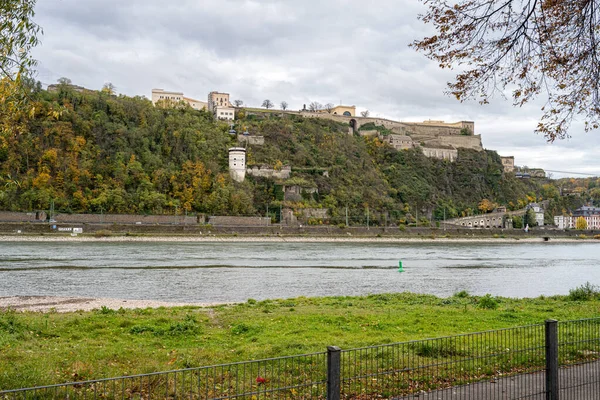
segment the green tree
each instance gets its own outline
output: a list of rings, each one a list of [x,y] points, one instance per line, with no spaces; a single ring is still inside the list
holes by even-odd
[[[517,229],[521,229],[524,227],[523,222],[523,218],[520,216],[514,216],[512,217],[513,223],[513,228]]]
[[[525,215],[524,222],[525,225],[529,225],[530,228],[536,226],[537,226],[536,215],[535,211],[534,210],[530,208],[526,213]]]

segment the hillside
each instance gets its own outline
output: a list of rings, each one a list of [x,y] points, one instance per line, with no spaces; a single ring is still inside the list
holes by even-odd
[[[474,211],[482,199],[516,208],[542,197],[543,186],[536,180],[519,180],[503,173],[499,156],[493,151],[478,152],[461,149],[455,163],[425,157],[417,150],[396,151],[377,139],[348,135],[348,127],[333,121],[305,119],[300,116],[253,113],[238,120],[236,129],[266,137],[264,146],[250,145],[248,149],[248,165],[292,166],[292,174],[290,180],[282,181],[248,176],[243,184],[233,182],[228,175],[227,148],[239,145],[228,124],[216,121],[207,113],[182,106],[177,109],[154,108],[149,100],[139,97],[114,96],[100,92],[79,93],[63,85],[57,92],[37,91],[33,94],[37,102],[35,115],[17,135],[4,137],[0,152],[0,208],[14,211],[47,210],[53,200],[56,211],[165,214],[182,213],[204,213],[214,215],[265,215],[269,206],[271,211],[282,206],[298,209],[305,207],[327,207],[334,222],[348,210],[355,220],[364,218],[368,212],[372,220],[385,217],[407,223],[417,214],[441,219],[445,210],[447,218]],[[292,184],[319,190],[298,201],[283,204],[282,186]]]

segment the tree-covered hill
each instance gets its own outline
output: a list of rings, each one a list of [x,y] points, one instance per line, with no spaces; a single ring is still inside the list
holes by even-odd
[[[265,136],[265,144],[248,146],[248,164],[267,164],[277,168],[287,164],[292,166],[292,177],[286,181],[249,177],[241,184],[233,182],[228,173],[228,148],[237,144],[228,124],[214,120],[210,114],[183,106],[171,109],[154,108],[149,100],[139,97],[113,96],[108,93],[91,91],[77,92],[67,85],[60,85],[57,92],[49,92],[37,89],[31,94],[36,103],[34,115],[23,123],[17,134],[3,134],[0,146],[0,208],[7,210],[23,211],[49,208],[52,200],[56,209],[65,212],[99,212],[168,214],[190,212],[224,215],[264,215],[269,205],[279,206],[282,202],[282,185],[296,184],[319,190],[299,201],[282,204],[295,209],[306,207],[326,207],[334,217],[347,207],[354,210],[369,210],[375,214],[387,211],[395,218],[406,221],[416,212],[440,219],[444,209],[448,218],[476,211],[481,199],[515,208],[542,197],[542,186],[538,181],[517,179],[503,173],[499,156],[493,151],[478,152],[460,149],[456,162],[427,158],[418,150],[397,151],[377,139],[348,135],[348,127],[337,122],[276,113],[244,115],[236,122],[236,130]]]

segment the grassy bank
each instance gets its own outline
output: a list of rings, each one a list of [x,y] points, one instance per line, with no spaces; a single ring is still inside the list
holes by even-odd
[[[190,367],[220,363],[321,351],[329,344],[349,348],[538,323],[548,318],[563,320],[586,318],[600,315],[600,300],[594,295],[587,296],[584,290],[580,295],[516,299],[470,296],[464,292],[449,298],[403,293],[358,297],[302,298],[256,302],[251,300],[243,304],[210,308],[187,307],[131,310],[112,310],[105,308],[91,312],[59,313],[19,313],[7,311],[0,314],[0,389],[5,389]]]

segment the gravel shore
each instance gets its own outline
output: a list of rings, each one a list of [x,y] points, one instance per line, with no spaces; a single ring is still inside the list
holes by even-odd
[[[113,236],[103,237],[59,235],[52,236],[14,235],[0,235],[0,242],[21,242],[25,241],[36,242],[245,242],[283,242],[300,243],[304,242],[323,243],[420,243],[424,242],[435,243],[467,243],[471,242],[482,243],[512,243],[510,244],[544,242],[544,237],[508,238],[479,238],[475,237],[455,238],[438,237],[434,238],[426,237],[419,238],[397,237],[302,237],[267,236],[261,237],[251,236]],[[551,238],[547,241],[555,243],[582,242],[582,239],[570,238]],[[596,240],[589,240],[589,242],[599,242]]]
[[[10,297],[0,297],[0,311],[5,310],[45,312],[61,312],[90,311],[94,309],[99,309],[105,307],[115,310],[122,308],[128,309],[145,308],[172,307],[183,306],[196,306],[207,307],[217,305],[216,303],[184,303],[168,302],[149,300],[140,300],[100,298],[57,297],[51,296],[12,296]]]

